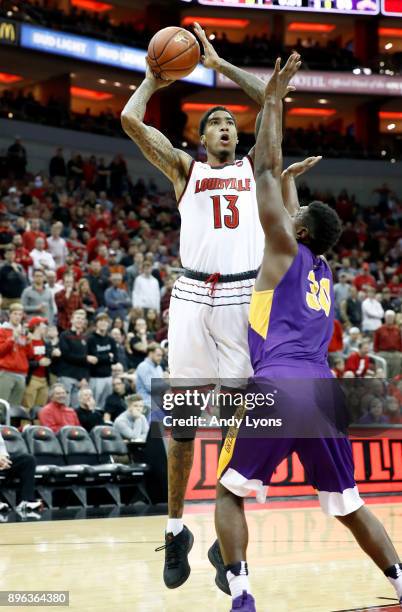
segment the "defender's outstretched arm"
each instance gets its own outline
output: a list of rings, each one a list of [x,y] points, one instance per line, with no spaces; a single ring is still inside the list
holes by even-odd
[[[290,91],[294,89],[289,86],[289,82],[300,67],[300,56],[296,53],[291,55],[284,68],[280,71],[280,59],[276,63],[274,73],[265,90],[265,100],[261,124],[257,138],[255,160],[255,172],[260,220],[266,236],[269,240],[274,250],[289,251],[295,252],[296,243],[290,217],[284,206],[281,188],[282,158],[282,150],[281,146],[282,132],[280,123],[282,108],[282,98]]]
[[[281,177],[282,191],[282,195],[285,207],[290,216],[294,216],[297,212],[300,206],[296,184],[296,178],[312,168],[322,159],[322,156],[315,156],[304,159],[302,162],[296,162],[283,171]]]

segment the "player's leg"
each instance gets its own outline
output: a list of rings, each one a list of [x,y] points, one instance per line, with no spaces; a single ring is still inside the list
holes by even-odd
[[[170,380],[172,387],[188,390],[202,386],[206,381],[217,379],[217,366],[216,347],[209,333],[208,324],[209,309],[205,305],[172,297],[170,304],[169,351]],[[193,536],[183,523],[184,498],[193,462],[195,429],[189,431],[174,427],[168,450],[168,519],[165,537],[165,550],[164,583],[169,588],[176,588],[186,581],[190,573],[190,567],[187,558],[193,544]],[[190,401],[188,405],[175,409],[172,414],[172,418],[189,416],[194,413],[195,407]]]
[[[397,592],[398,600],[402,600],[402,565],[399,557],[384,527],[371,511],[365,506],[359,495],[354,478],[354,467],[351,446],[348,438],[335,438],[331,439],[322,439],[298,440],[297,451],[301,461],[306,470],[310,482],[317,488],[321,506],[324,512],[335,517],[351,531],[361,548],[387,576]]]

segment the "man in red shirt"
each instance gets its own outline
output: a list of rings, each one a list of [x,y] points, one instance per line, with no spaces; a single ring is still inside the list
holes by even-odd
[[[20,406],[25,388],[25,380],[28,370],[27,343],[22,324],[24,313],[22,305],[18,303],[10,304],[9,311],[9,321],[3,324],[0,328],[0,397],[14,406]]]
[[[333,357],[337,356],[341,356],[343,351],[343,329],[341,323],[336,319],[334,319],[333,335],[330,342],[328,347],[328,351],[331,355]]]
[[[35,247],[35,242],[38,237],[42,237],[45,242],[44,248],[46,249],[47,245],[46,234],[40,230],[40,220],[37,218],[35,218],[30,220],[30,229],[24,232],[22,239],[24,248],[31,252]]]
[[[28,328],[32,333],[31,340],[28,347],[29,371],[27,381],[27,385],[22,402],[23,406],[29,410],[36,406],[41,407],[46,404],[48,397],[48,393],[47,370],[51,363],[51,359],[46,355],[46,348],[45,337],[47,330],[47,319],[42,317],[32,317],[28,324]]]
[[[398,325],[395,324],[396,313],[392,310],[387,310],[385,313],[385,323],[378,328],[374,334],[374,351],[384,358],[387,364],[387,377],[391,379],[395,376],[401,373],[402,365],[402,341],[401,332]]]
[[[64,330],[69,329],[71,322],[71,317],[75,311],[83,308],[82,301],[80,295],[76,289],[73,275],[68,272],[64,276],[63,280],[64,284],[64,289],[56,293],[55,298],[58,314],[58,326],[60,330]]]
[[[41,409],[38,416],[39,416],[40,425],[48,427],[56,433],[64,426],[69,425],[76,426],[80,426],[80,422],[74,409],[67,407],[65,403],[66,402],[67,394],[66,390],[63,385],[59,383],[55,383],[50,390],[49,397],[51,401]]]
[[[15,262],[20,265],[24,268],[26,275],[28,272],[29,268],[33,265],[33,261],[29,251],[23,246],[23,242],[21,234],[16,233],[13,238],[13,244],[15,247]]]
[[[358,346],[358,352],[354,352],[350,354],[346,361],[345,366],[345,371],[352,371],[356,377],[364,377],[364,376],[369,368],[370,362],[368,355],[370,346],[369,342],[363,340]]]
[[[376,281],[373,275],[369,274],[369,265],[365,262],[362,266],[362,273],[356,276],[353,282],[356,287],[359,291],[363,289],[367,286],[372,286],[370,287],[376,288]]]

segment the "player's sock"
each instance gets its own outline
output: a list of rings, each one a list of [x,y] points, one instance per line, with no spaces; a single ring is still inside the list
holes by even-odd
[[[178,535],[183,529],[183,519],[176,519],[168,518],[167,526],[166,529],[166,533],[173,533],[174,536]]]
[[[242,595],[243,591],[250,593],[250,587],[248,575],[248,567],[246,561],[241,561],[237,563],[230,565],[226,565],[225,568],[230,590],[233,599],[234,599]]]
[[[395,588],[398,598],[402,598],[402,563],[398,563],[388,568],[384,572],[385,576],[387,577],[394,588]]]

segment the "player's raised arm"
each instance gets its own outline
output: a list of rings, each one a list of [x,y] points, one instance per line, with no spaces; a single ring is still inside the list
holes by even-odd
[[[185,152],[174,148],[170,141],[157,129],[144,123],[144,118],[147,104],[152,95],[158,90],[169,85],[173,82],[155,78],[147,65],[146,77],[136,91],[131,97],[125,106],[121,114],[121,120],[122,126],[127,135],[138,145],[145,157],[171,180],[175,188],[177,198],[179,198],[184,188],[192,160],[191,156]]]
[[[282,172],[281,179],[282,195],[285,207],[288,212],[291,216],[295,215],[300,207],[296,184],[296,178],[314,167],[322,158],[322,156],[315,156],[307,158],[301,162],[294,163]]]
[[[205,67],[213,69],[228,77],[234,82],[253,100],[261,107],[264,103],[264,97],[265,85],[264,81],[252,74],[244,70],[237,67],[220,57],[208,39],[204,31],[199,24],[194,22],[194,32],[201,41],[204,49],[204,53],[201,59]]]
[[[294,53],[289,58],[284,68],[280,71],[280,58],[276,62],[274,72],[265,90],[265,99],[261,123],[257,138],[255,157],[255,173],[260,221],[272,250],[291,253],[295,252],[297,246],[290,217],[285,208],[281,188],[282,158],[281,140],[282,136],[280,122],[282,110],[282,98],[294,88],[288,84],[301,65],[299,54]]]

